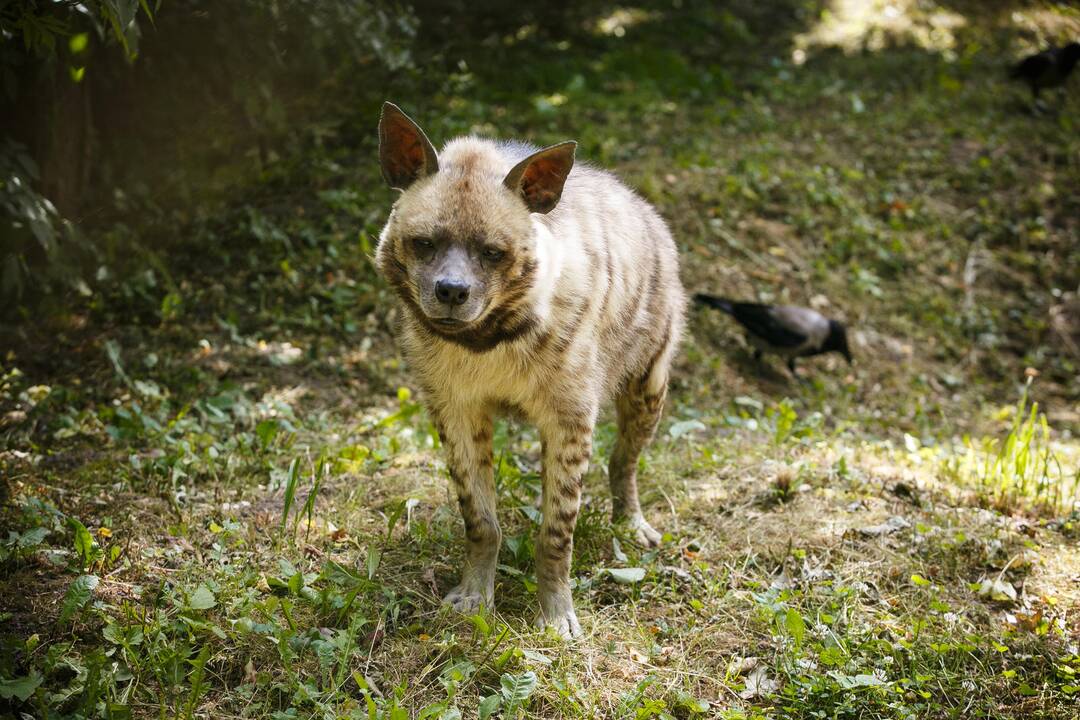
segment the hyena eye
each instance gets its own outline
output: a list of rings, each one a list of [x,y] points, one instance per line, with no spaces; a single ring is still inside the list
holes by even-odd
[[[492,247],[487,247],[482,250],[482,255],[484,259],[492,262],[496,262],[500,260],[504,257],[505,253],[503,250]]]

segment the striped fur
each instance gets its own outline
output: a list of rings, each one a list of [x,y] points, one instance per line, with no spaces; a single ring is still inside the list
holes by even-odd
[[[462,610],[493,602],[495,565],[502,537],[496,515],[491,442],[493,417],[511,411],[537,425],[543,444],[543,519],[536,547],[540,622],[568,636],[581,631],[571,601],[569,579],[573,532],[581,502],[581,479],[591,456],[593,430],[602,402],[615,401],[620,433],[609,464],[614,514],[631,525],[640,543],[655,546],[661,538],[642,517],[636,486],[637,457],[654,434],[665,400],[670,363],[681,335],[686,301],[678,276],[677,251],[669,230],[653,208],[609,174],[578,162],[569,173],[555,207],[545,214],[530,213],[523,196],[502,182],[513,168],[537,149],[471,137],[452,140],[437,155],[437,171],[429,172],[411,134],[395,149],[384,133],[381,154],[394,162],[390,169],[405,186],[380,237],[376,263],[405,307],[398,338],[442,439],[465,525],[468,547],[460,585],[445,600]],[[482,312],[465,327],[447,330],[429,317],[431,299],[422,295],[431,284],[429,264],[415,251],[415,238],[437,236],[467,249],[484,296],[476,300]],[[482,260],[481,248],[495,245],[506,254],[495,264]]]

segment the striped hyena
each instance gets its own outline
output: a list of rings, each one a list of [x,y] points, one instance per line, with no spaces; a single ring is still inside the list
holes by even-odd
[[[404,305],[399,340],[446,450],[449,469],[464,521],[468,545],[460,583],[444,600],[462,611],[492,604],[501,533],[497,519],[492,456],[493,415],[508,412],[536,424],[542,440],[542,520],[537,545],[538,625],[551,625],[564,636],[581,633],[568,585],[573,533],[579,509],[582,477],[590,458],[593,430],[602,401],[614,398],[619,434],[608,466],[615,518],[628,524],[639,543],[655,547],[662,537],[642,517],[636,485],[637,460],[654,433],[665,401],[670,362],[682,332],[686,300],[678,275],[677,248],[663,220],[650,205],[605,171],[574,162],[574,141],[543,148],[470,137],[454,139],[438,154],[421,129],[396,106],[386,102],[379,122],[379,154],[383,175],[391,187],[401,191],[380,237],[375,262]]]

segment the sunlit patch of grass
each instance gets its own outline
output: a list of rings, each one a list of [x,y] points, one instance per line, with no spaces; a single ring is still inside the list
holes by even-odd
[[[609,35],[620,38],[625,36],[627,29],[631,28],[644,22],[657,19],[660,13],[647,11],[641,8],[630,8],[620,7],[590,23],[594,32],[604,35]]]
[[[805,60],[807,51],[827,47],[839,47],[848,53],[866,49],[879,51],[889,44],[901,41],[912,42],[923,48],[939,51],[952,48],[956,44],[955,31],[967,24],[964,16],[935,3],[917,2],[913,0],[833,0],[814,27],[796,37],[794,59],[797,64]]]
[[[1004,512],[1025,510],[1052,515],[1066,514],[1074,509],[1080,498],[1080,468],[1070,468],[1064,465],[1055,450],[1051,431],[1045,414],[1039,412],[1038,403],[1028,399],[1033,378],[1029,378],[1016,405],[1003,411],[1001,419],[1010,419],[1009,431],[1002,437],[964,438],[965,453],[950,457],[944,463],[944,472],[953,482],[974,487],[984,503]]]

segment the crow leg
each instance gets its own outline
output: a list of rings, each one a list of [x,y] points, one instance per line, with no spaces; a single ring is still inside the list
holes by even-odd
[[[1032,110],[1033,114],[1039,115],[1045,112],[1046,108],[1044,103],[1040,96],[1040,89],[1038,85],[1034,84],[1030,87],[1032,88]]]
[[[799,375],[796,370],[796,357],[790,357],[787,362],[787,366],[794,380],[801,385],[807,385],[811,382],[809,380]]]

